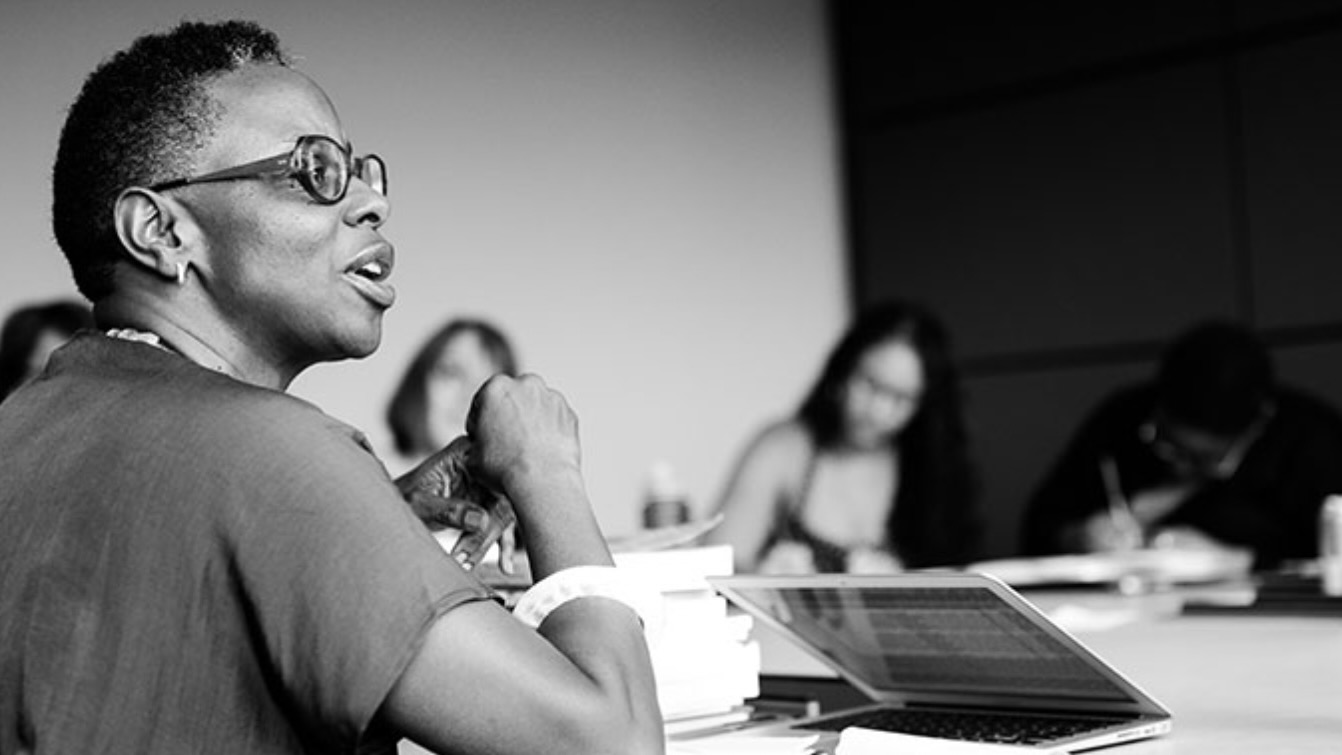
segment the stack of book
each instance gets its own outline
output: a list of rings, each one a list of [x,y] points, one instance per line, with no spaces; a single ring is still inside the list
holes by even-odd
[[[751,639],[752,617],[729,611],[726,600],[715,592],[706,577],[732,574],[734,556],[729,545],[713,545],[615,553],[616,566],[635,575],[662,593],[664,601],[664,621],[656,643],[650,648],[660,704],[668,736],[690,735],[749,719],[752,710],[747,701],[759,695],[760,653],[758,644]]]

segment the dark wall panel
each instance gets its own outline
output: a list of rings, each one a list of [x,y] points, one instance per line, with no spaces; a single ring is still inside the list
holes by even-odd
[[[835,3],[837,22],[843,27],[849,52],[860,57],[860,65],[844,73],[855,95],[850,105],[864,113],[877,115],[902,108],[921,109],[948,105],[948,101],[998,88],[1033,87],[1039,82],[1070,77],[1076,70],[1109,70],[1115,61],[1157,54],[1176,46],[1200,43],[1223,31],[1229,17],[1217,0],[1115,0],[1004,2],[977,0],[939,0],[935,2],[876,2],[859,0]]]
[[[1192,0],[1072,3],[1037,0],[1018,3],[880,3],[834,0],[834,13],[856,305],[899,294],[923,299],[945,315],[964,365],[977,449],[983,465],[994,555],[1013,553],[1024,501],[1084,414],[1116,385],[1150,374],[1162,342],[1199,318],[1216,315],[1235,316],[1261,331],[1275,351],[1283,377],[1342,406],[1342,234],[1342,0]]]
[[[1329,16],[1336,16],[1342,9],[1342,0],[1233,0],[1227,4],[1232,8],[1237,27],[1246,30],[1254,30],[1286,23],[1318,24],[1320,19],[1331,20]]]
[[[1242,56],[1242,69],[1247,189],[1255,300],[1258,320],[1265,327],[1299,326],[1325,321],[1342,321],[1342,212],[1342,33],[1334,33],[1283,47],[1273,47]]]
[[[1338,407],[1342,407],[1342,343],[1334,342],[1301,346],[1277,348],[1273,350],[1280,378],[1284,382],[1288,382],[1308,391]]]
[[[855,261],[859,297],[870,300],[891,292],[910,293],[930,302],[946,316],[964,356],[1095,345],[1108,342],[1159,339],[1185,323],[1189,310],[1228,315],[1235,308],[1222,84],[1218,66],[1196,65],[862,136],[862,161],[853,167],[861,226],[854,230],[862,252]]]

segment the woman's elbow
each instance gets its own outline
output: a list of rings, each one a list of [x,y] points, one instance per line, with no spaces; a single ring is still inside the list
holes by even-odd
[[[626,723],[617,735],[609,737],[601,752],[607,752],[613,755],[663,755],[665,747],[665,735],[661,715],[652,716],[644,715]]]
[[[572,752],[581,755],[664,755],[665,737],[663,723],[659,712],[633,710],[585,717],[583,721],[570,721],[571,726],[566,733],[567,746],[556,742],[552,752]]]

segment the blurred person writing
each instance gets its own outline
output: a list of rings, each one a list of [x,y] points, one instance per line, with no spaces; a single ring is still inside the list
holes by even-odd
[[[373,154],[356,154],[327,94],[293,66],[273,34],[249,22],[188,23],[138,39],[94,70],[67,114],[53,171],[53,225],[81,293],[92,301],[99,331],[81,333],[55,354],[43,375],[0,407],[0,528],[16,546],[0,550],[0,752],[235,753],[392,752],[405,736],[436,752],[618,754],[663,752],[664,738],[643,626],[657,598],[619,579],[584,491],[576,417],[564,399],[536,376],[494,377],[479,391],[467,421],[467,435],[394,482],[361,433],[285,392],[296,375],[317,363],[369,356],[379,346],[396,255],[381,231],[390,211],[385,164]],[[510,522],[515,509],[536,583],[510,614],[468,569]],[[464,535],[452,559],[403,503],[415,491],[478,497],[458,510]]]
[[[1250,551],[1255,568],[1273,568],[1286,559],[1312,558],[1316,553],[1318,510],[1326,495],[1342,490],[1342,418],[1330,405],[1277,382],[1269,352],[1247,328],[1232,322],[1208,320],[1183,332],[1164,350],[1155,379],[1120,389],[1100,404],[1082,424],[1029,501],[1023,525],[1023,548],[1030,555],[1116,551],[1145,547]]]
[[[932,313],[915,303],[895,301],[862,312],[830,353],[818,379],[794,416],[767,425],[749,444],[733,469],[718,509],[725,519],[708,537],[711,542],[731,543],[740,571],[768,573],[877,572],[966,563],[978,556],[981,532],[974,467],[970,458],[958,379],[944,327]]]
[[[6,319],[0,331],[0,401],[37,375],[46,364],[50,354],[81,329],[92,327],[93,319],[89,307],[83,302],[63,299],[23,306],[13,311]]]

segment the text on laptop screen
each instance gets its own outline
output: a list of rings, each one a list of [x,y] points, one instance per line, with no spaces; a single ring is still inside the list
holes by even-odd
[[[865,589],[860,587],[752,588],[740,589],[779,621],[843,667],[860,674],[872,687],[933,692],[1022,692],[1042,696],[1064,696],[1100,701],[1129,699],[1122,689],[1084,662],[1058,640],[986,589],[898,588]]]

